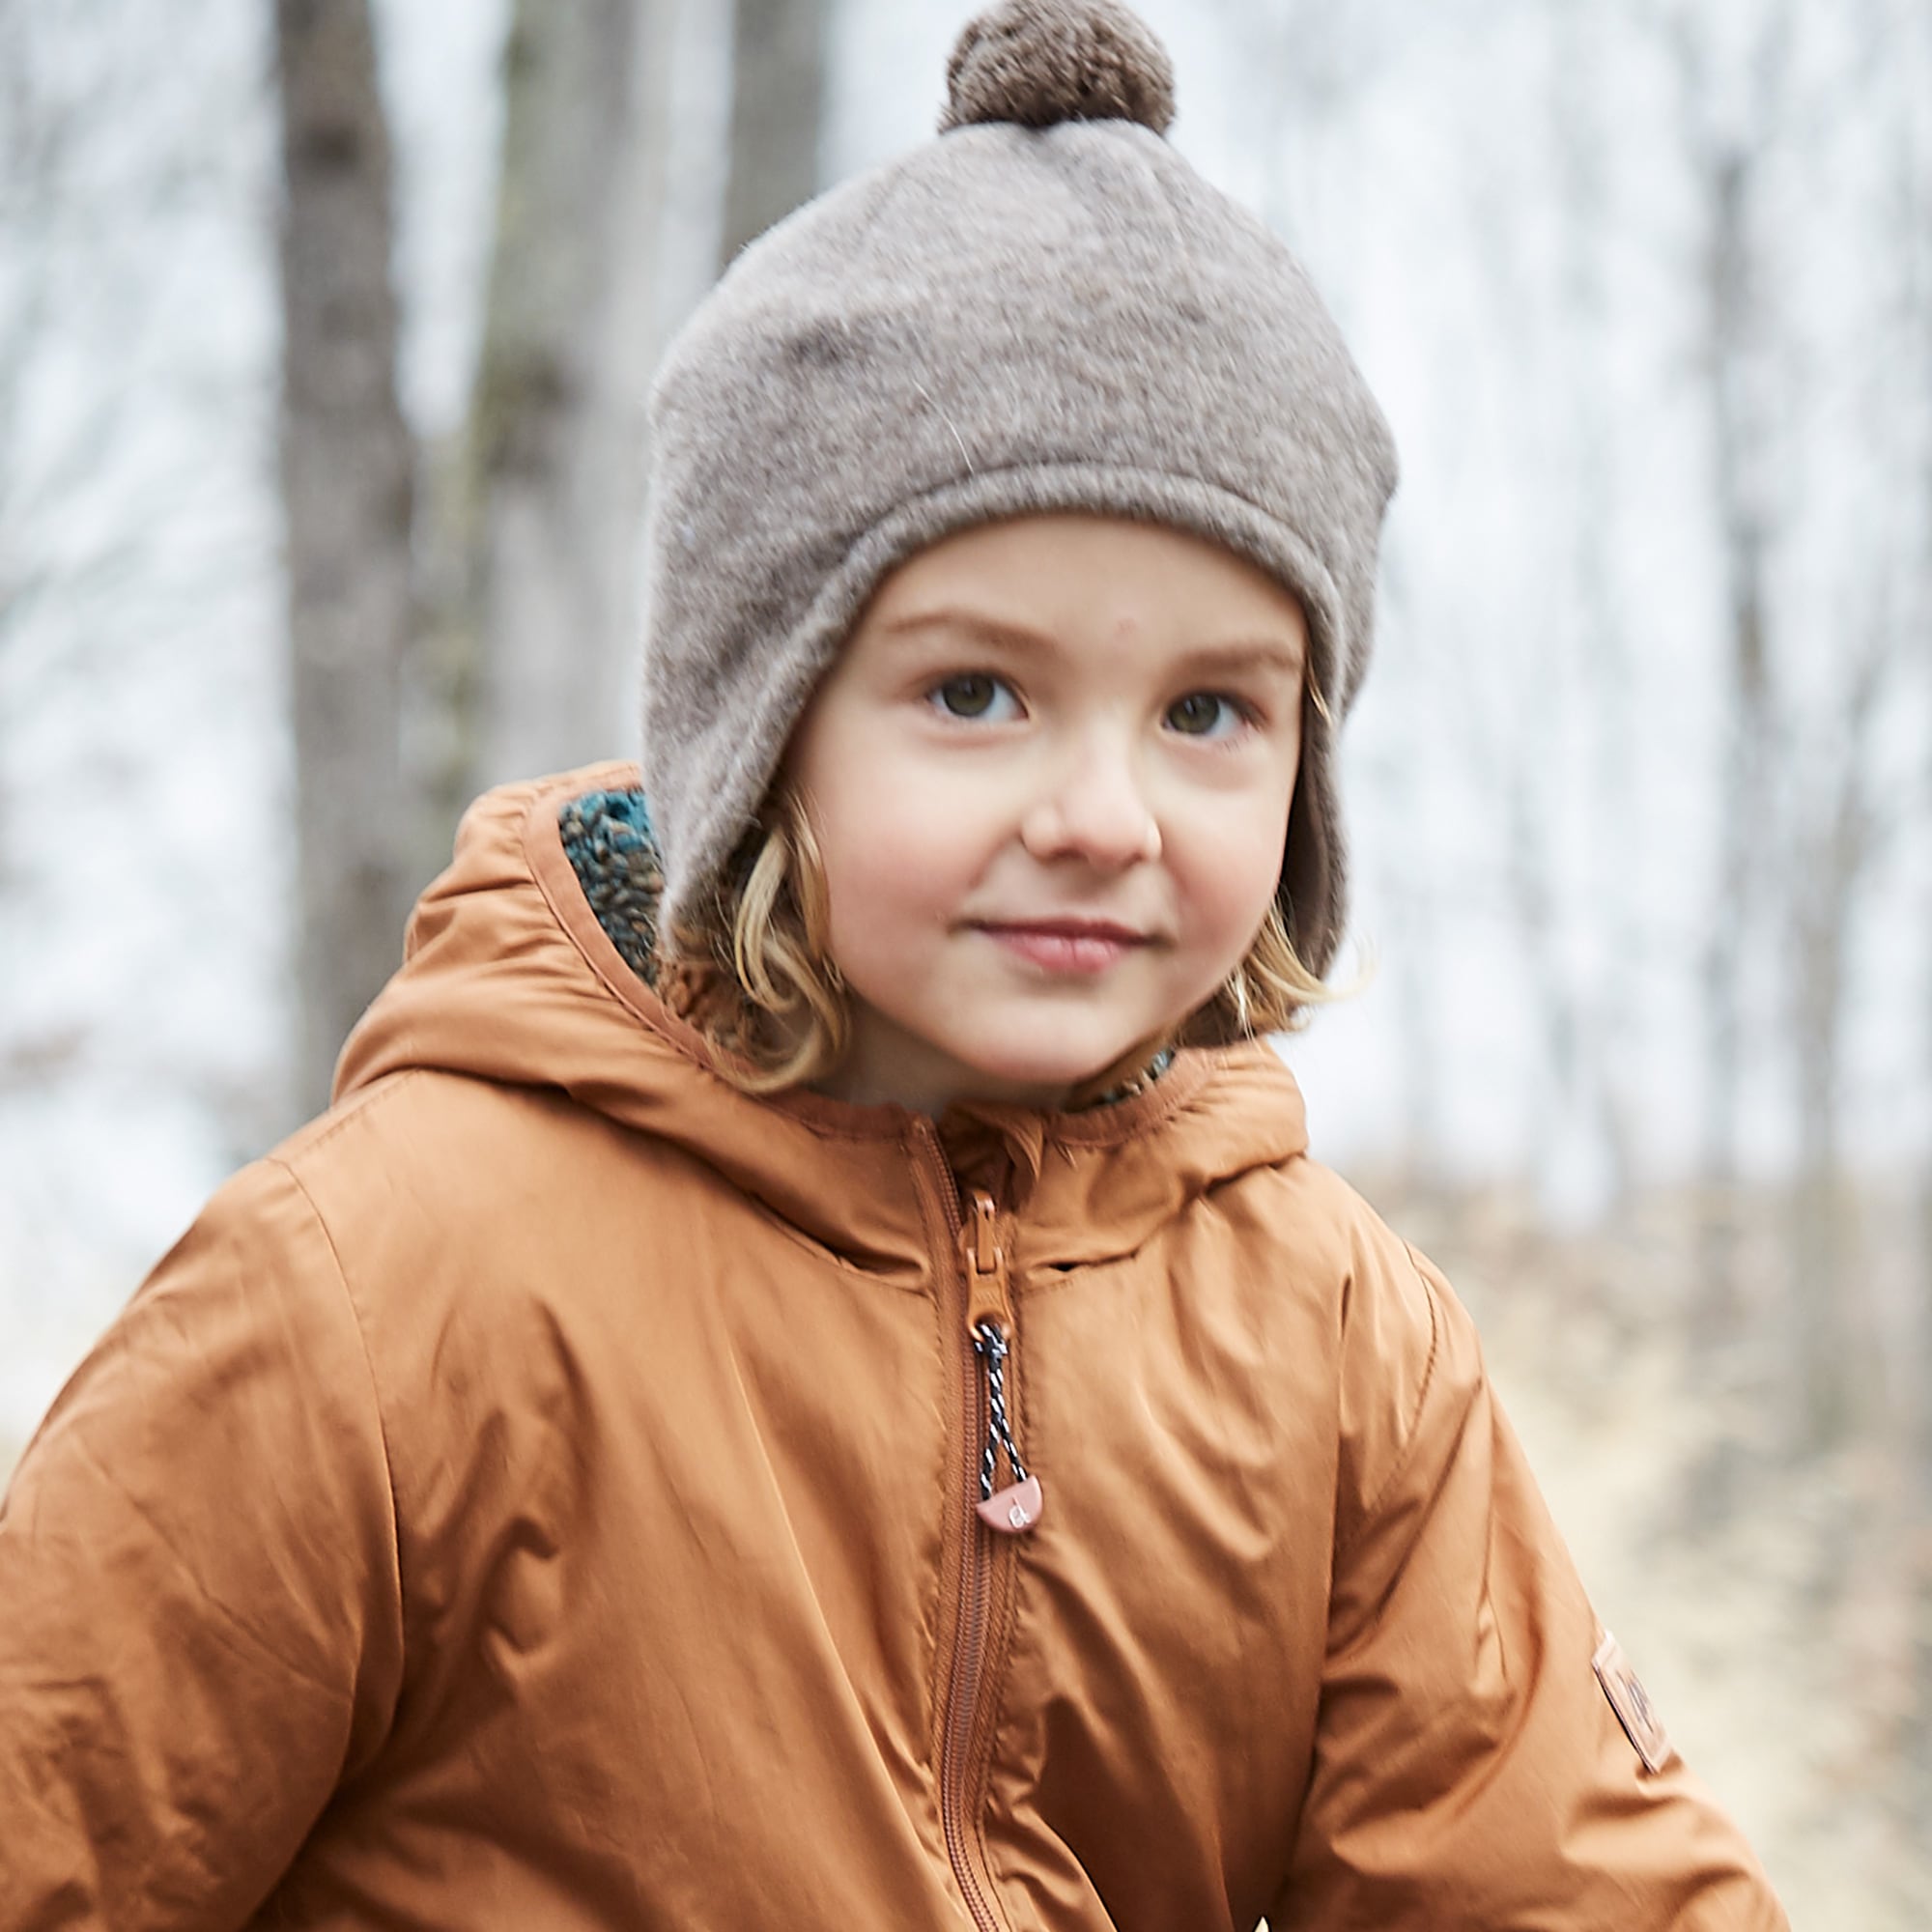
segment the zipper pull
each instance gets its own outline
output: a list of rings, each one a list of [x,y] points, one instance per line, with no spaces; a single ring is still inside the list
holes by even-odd
[[[1031,1529],[1039,1520],[1044,1506],[1039,1479],[1027,1470],[1011,1430],[1006,1405],[1005,1365],[1010,1354],[1013,1324],[1006,1255],[998,1237],[996,1204],[985,1190],[973,1192],[971,1216],[960,1236],[968,1287],[968,1333],[984,1374],[989,1431],[980,1463],[978,1514],[994,1531],[1011,1536]],[[1003,1450],[1013,1480],[995,1492],[993,1480]]]
[[[977,1335],[982,1324],[990,1322],[1009,1334],[1013,1326],[1006,1256],[998,1233],[997,1208],[990,1194],[980,1188],[971,1195],[969,1219],[961,1229],[960,1243],[968,1286],[967,1325],[969,1336]]]

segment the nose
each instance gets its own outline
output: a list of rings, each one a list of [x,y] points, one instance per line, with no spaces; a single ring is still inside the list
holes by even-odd
[[[1103,871],[1122,871],[1137,863],[1151,863],[1161,856],[1161,833],[1128,746],[1091,741],[1079,745],[1049,776],[1028,807],[1020,826],[1021,843],[1035,860],[1078,859]]]

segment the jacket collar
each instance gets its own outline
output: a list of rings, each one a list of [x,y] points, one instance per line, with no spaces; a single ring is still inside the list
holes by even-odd
[[[1293,1158],[1307,1145],[1302,1105],[1293,1078],[1266,1043],[1181,1052],[1164,1076],[1126,1100],[1071,1114],[1005,1107],[956,1108],[936,1125],[899,1106],[859,1106],[805,1092],[753,1099],[721,1075],[711,1047],[627,965],[586,898],[558,831],[563,806],[587,791],[637,786],[636,767],[612,763],[488,793],[465,816],[452,864],[424,893],[409,924],[404,964],[348,1040],[336,1073],[337,1099],[410,1069],[434,1069],[521,1088],[560,1092],[629,1130],[653,1136],[696,1162],[702,1183],[724,1182],[852,1263],[893,1274],[928,1264],[932,1235],[914,1170],[937,1151],[963,1180],[991,1186],[1019,1215],[1015,1259],[1021,1266],[1090,1263],[1130,1253],[1199,1195],[1245,1171]]]

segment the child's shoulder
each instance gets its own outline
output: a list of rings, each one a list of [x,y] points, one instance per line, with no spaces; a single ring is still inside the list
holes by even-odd
[[[1331,1296],[1342,1322],[1402,1309],[1422,1320],[1432,1297],[1455,1296],[1438,1271],[1353,1183],[1323,1162],[1304,1151],[1257,1173],[1251,1179],[1267,1196],[1264,1222],[1270,1237],[1279,1244],[1283,1264],[1293,1269],[1304,1286]]]
[[[1305,1155],[1282,1164],[1264,1179],[1276,1195],[1269,1217],[1293,1291],[1317,1299],[1331,1341],[1330,1373],[1345,1463],[1353,1466],[1354,1482],[1345,1487],[1342,1531],[1390,1498],[1399,1475],[1432,1435],[1453,1439],[1471,1406],[1484,1396],[1486,1374],[1475,1325],[1444,1274],[1343,1177],[1318,1160]]]
[[[463,1348],[497,1356],[515,1356],[521,1336],[545,1330],[567,1304],[622,1295],[631,1305],[649,1303],[653,1238],[681,1208],[679,1161],[669,1147],[552,1089],[515,1086],[442,1071],[412,1069],[380,1079],[289,1138],[256,1165],[298,1192],[318,1225],[339,1281],[382,1368],[406,1364],[426,1350]],[[260,1186],[243,1193],[230,1212],[250,1216]]]
[[[377,1207],[392,1227],[399,1203],[412,1202],[442,1217],[481,1204],[496,1217],[538,1183],[555,1183],[583,1162],[592,1148],[620,1131],[612,1122],[555,1088],[501,1082],[452,1070],[418,1065],[382,1076],[293,1133],[266,1156],[291,1174],[330,1222]],[[628,1155],[636,1163],[646,1138],[626,1133]]]
[[[627,1187],[649,1190],[658,1144],[555,1089],[500,1082],[430,1068],[412,1068],[380,1078],[290,1136],[266,1157],[293,1177],[337,1239],[355,1248],[419,1237],[446,1246],[472,1236],[497,1240],[521,1222],[552,1227],[579,1194],[596,1189],[611,1169],[621,1166]]]

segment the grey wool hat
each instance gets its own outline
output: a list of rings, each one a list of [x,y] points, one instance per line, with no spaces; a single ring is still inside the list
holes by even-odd
[[[745,250],[670,347],[653,391],[643,768],[666,867],[666,929],[718,890],[757,816],[802,709],[884,575],[924,547],[966,526],[1036,512],[1090,512],[1152,521],[1215,540],[1288,584],[1307,611],[1312,658],[1303,757],[1284,860],[1282,901],[1297,955],[1318,974],[1330,963],[1344,923],[1345,857],[1334,774],[1334,729],[1359,685],[1370,653],[1378,532],[1397,471],[1391,433],[1321,300],[1286,246],[1204,180],[1162,137],[1173,117],[1172,69],[1158,41],[1116,0],[1008,0],[968,24],[952,56],[939,138],[810,203]]]

